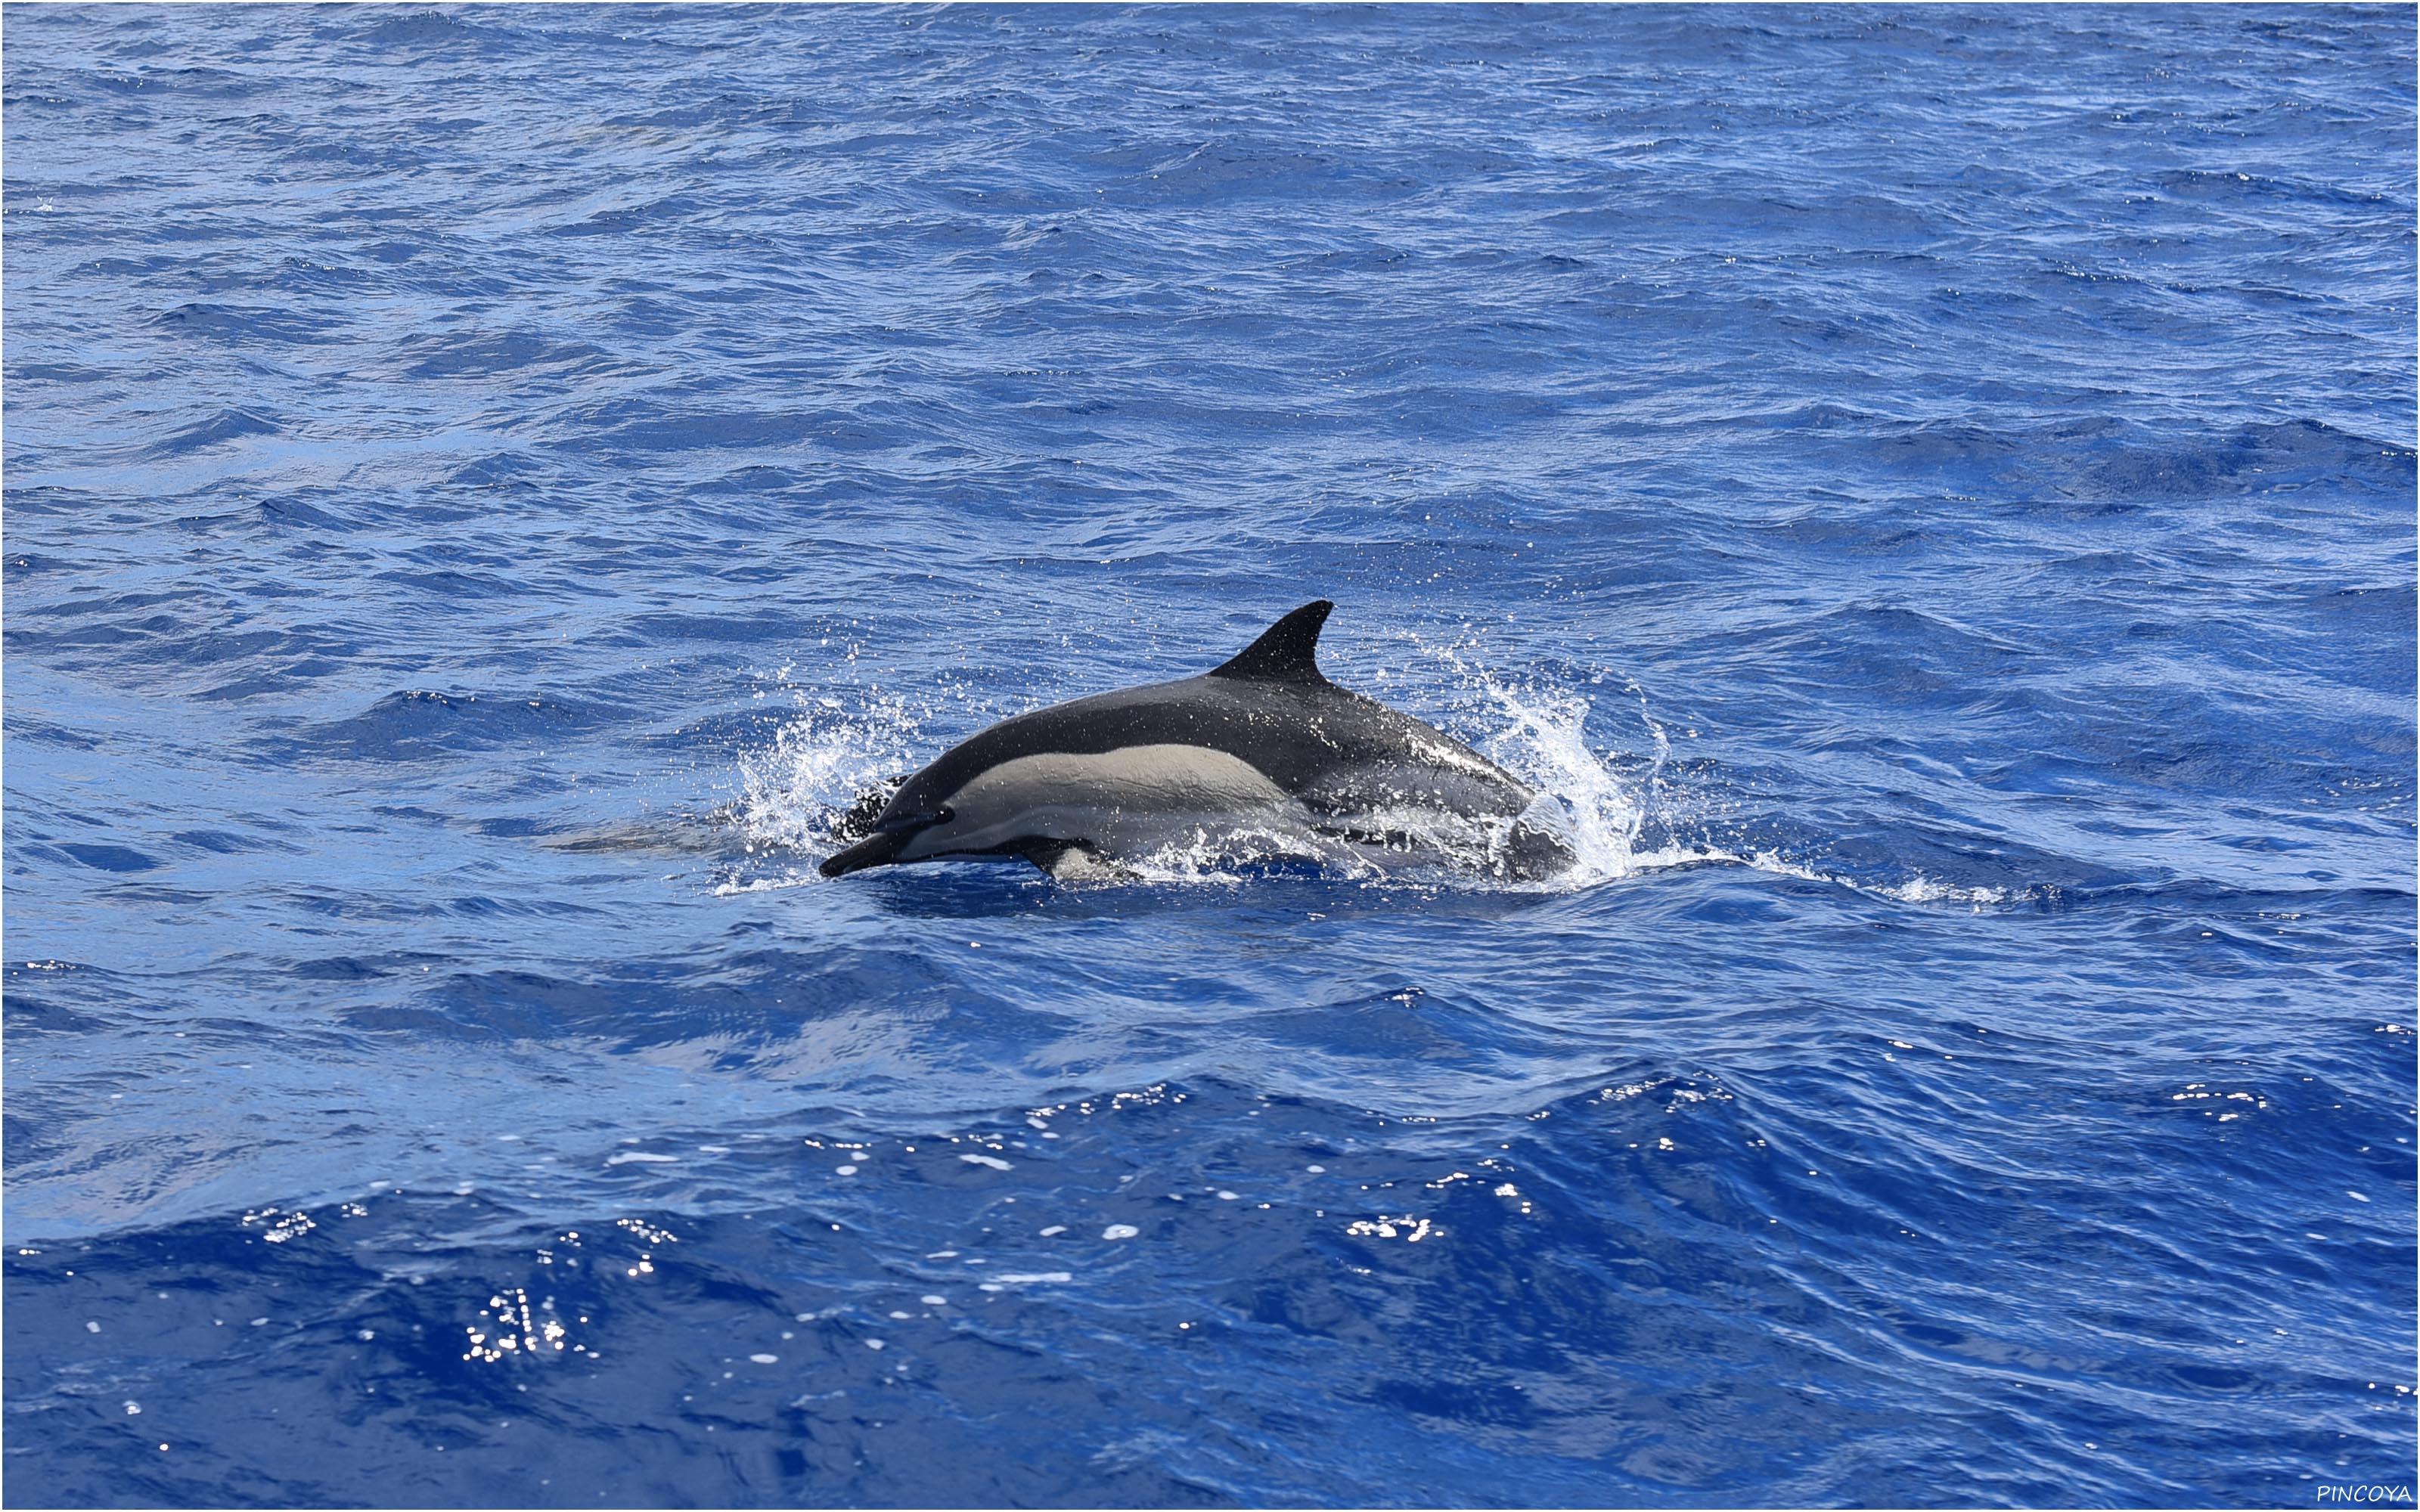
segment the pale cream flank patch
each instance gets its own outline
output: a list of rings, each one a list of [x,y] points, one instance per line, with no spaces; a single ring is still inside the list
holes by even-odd
[[[1127,747],[1094,755],[1047,753],[1017,758],[985,771],[946,800],[955,814],[951,823],[921,832],[900,855],[905,861],[957,851],[982,850],[1037,835],[1086,840],[1114,848],[1139,828],[1163,826],[1173,817],[1284,810],[1289,797],[1255,767],[1234,756],[1208,748],[1173,743]]]

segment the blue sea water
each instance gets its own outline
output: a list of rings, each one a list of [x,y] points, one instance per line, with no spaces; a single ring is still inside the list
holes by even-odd
[[[2414,1480],[2414,24],[2411,8],[8,8],[5,10],[6,1496],[12,1505],[1509,1504],[2312,1505],[2328,1487]],[[1013,711],[1213,665],[1289,608],[1325,595],[1329,673],[1479,745],[1548,792],[1582,857],[1550,884],[1170,852],[1109,885],[975,862],[816,878],[851,796]]]

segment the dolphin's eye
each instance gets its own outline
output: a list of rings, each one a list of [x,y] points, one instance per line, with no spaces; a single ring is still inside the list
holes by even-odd
[[[952,807],[944,805],[934,811],[931,822],[936,825],[948,824],[954,819],[954,810]]]

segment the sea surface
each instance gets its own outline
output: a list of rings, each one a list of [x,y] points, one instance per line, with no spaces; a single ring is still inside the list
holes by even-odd
[[[2331,1489],[2415,1480],[2414,12],[2409,8],[854,8],[8,7],[5,9],[5,1494],[10,1505],[2314,1505]],[[1319,596],[1328,673],[1472,743],[1536,784],[1581,858],[1545,883],[1504,882],[1449,855],[1319,867],[1204,839],[1083,885],[1005,861],[815,875],[853,797],[1015,711],[1205,669]]]

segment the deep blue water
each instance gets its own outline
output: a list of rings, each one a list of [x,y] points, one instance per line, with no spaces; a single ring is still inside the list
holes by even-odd
[[[2400,9],[10,9],[6,10],[6,1494],[11,1504],[2276,1504],[2414,1475],[2414,26]],[[1485,748],[1553,794],[1585,860],[1550,886],[1168,855],[1132,884],[1064,886],[1013,863],[814,876],[854,793],[1017,709],[1203,669],[1320,595],[1329,672]]]

